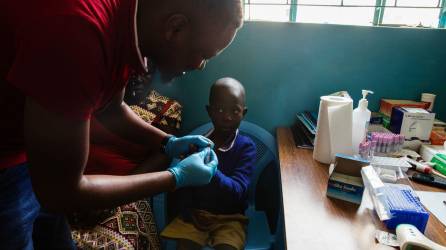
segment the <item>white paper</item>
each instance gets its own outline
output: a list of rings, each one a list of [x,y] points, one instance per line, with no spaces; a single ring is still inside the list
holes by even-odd
[[[430,212],[432,214],[444,225],[446,226],[446,204],[443,202],[446,201],[446,192],[435,192],[417,191],[416,193],[419,197],[421,202]]]
[[[320,162],[328,164],[334,161],[335,155],[339,153],[350,155],[352,154],[352,113],[353,107],[351,98],[332,96],[322,96],[320,102],[318,119],[317,124],[317,131],[314,145],[313,158]]]

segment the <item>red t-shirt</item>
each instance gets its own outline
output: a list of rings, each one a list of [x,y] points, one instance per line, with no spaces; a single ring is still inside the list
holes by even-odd
[[[84,173],[87,174],[99,174],[122,175],[128,175],[145,160],[149,152],[144,146],[132,143],[119,137],[100,124],[97,120],[93,118],[90,124],[91,135],[90,140],[91,142],[89,150],[89,158]]]
[[[49,110],[74,119],[89,119],[92,114],[103,107],[124,88],[130,72],[134,70],[140,73],[145,70],[137,45],[135,25],[136,9],[136,0],[38,0],[33,1],[1,1],[0,6],[0,134],[0,169],[16,165],[27,160],[24,148],[23,127],[24,102],[26,95]]]

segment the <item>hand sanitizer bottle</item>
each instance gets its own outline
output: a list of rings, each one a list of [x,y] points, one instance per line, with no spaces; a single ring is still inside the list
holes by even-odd
[[[373,92],[368,90],[362,90],[362,94],[363,98],[359,102],[357,108],[353,110],[353,117],[352,115],[353,121],[352,128],[353,152],[358,155],[359,149],[359,145],[365,138],[371,115],[371,111],[367,109],[368,105],[368,102],[366,98],[367,94],[373,94]]]

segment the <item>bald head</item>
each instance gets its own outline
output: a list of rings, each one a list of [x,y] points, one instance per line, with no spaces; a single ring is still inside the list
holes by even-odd
[[[218,79],[211,87],[209,99],[209,103],[211,104],[215,103],[216,100],[225,99],[229,97],[234,97],[240,105],[245,106],[245,89],[241,83],[235,79],[230,77],[226,77],[224,78]]]
[[[140,51],[142,55],[150,59],[161,73],[161,79],[167,83],[176,77],[182,76],[185,72],[203,68],[204,63],[214,57],[230,45],[243,21],[241,0],[166,0],[162,1],[152,0],[138,0],[137,27]]]

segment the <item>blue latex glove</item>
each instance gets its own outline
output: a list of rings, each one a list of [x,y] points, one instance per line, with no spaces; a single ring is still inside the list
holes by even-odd
[[[176,181],[176,188],[179,188],[187,186],[196,186],[208,184],[211,180],[215,173],[217,169],[218,161],[217,157],[214,151],[208,147],[197,153],[192,154],[172,167],[168,169],[174,176]]]
[[[196,147],[198,152],[202,150],[207,147],[213,148],[214,146],[213,142],[207,138],[203,136],[199,135],[188,135],[190,136],[179,137],[171,136],[167,142],[165,147],[165,151],[166,155],[172,158],[180,158],[196,152],[190,152],[191,145]]]

